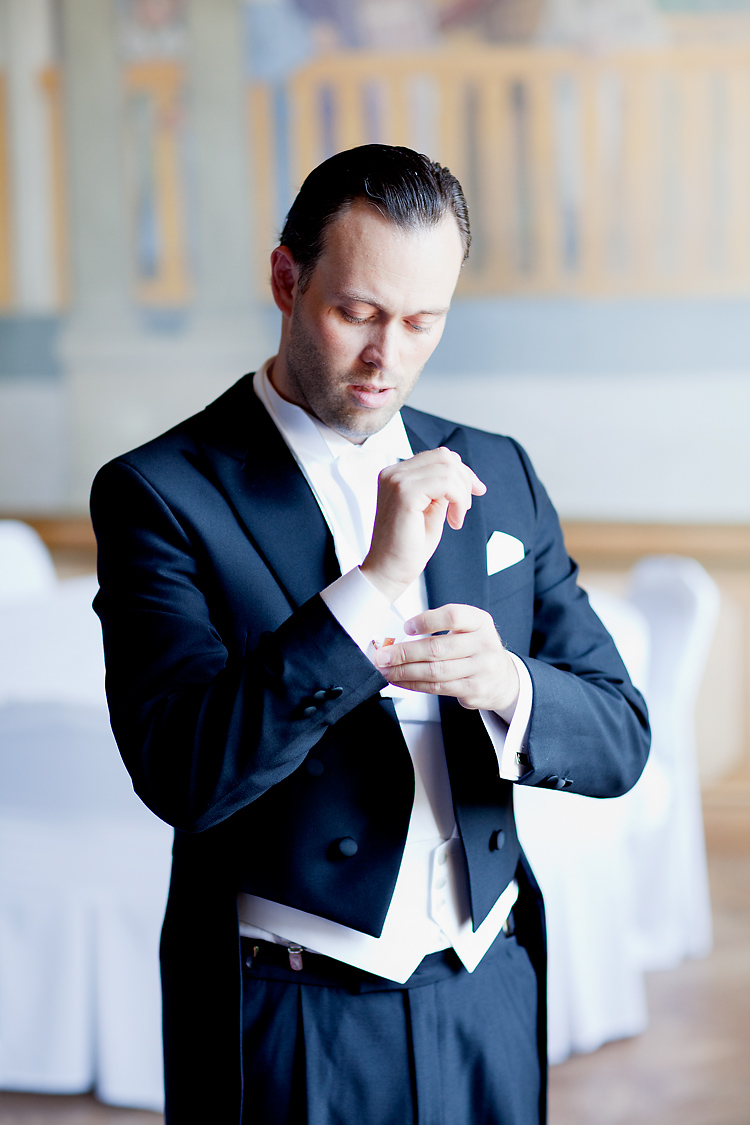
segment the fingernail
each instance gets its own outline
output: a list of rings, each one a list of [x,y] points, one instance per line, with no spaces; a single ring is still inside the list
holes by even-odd
[[[387,648],[382,648],[375,652],[375,662],[377,666],[382,667],[387,666],[391,661],[391,655]]]
[[[410,621],[407,621],[404,626],[404,632],[408,635],[415,635],[417,631],[414,622]]]

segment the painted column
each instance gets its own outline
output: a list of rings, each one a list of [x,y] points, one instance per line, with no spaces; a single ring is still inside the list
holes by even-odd
[[[127,429],[127,411],[118,400],[116,369],[133,324],[122,142],[122,91],[113,0],[60,0],[59,11],[63,80],[63,102],[71,305],[61,339],[68,417],[68,503],[71,508],[84,510],[95,469],[122,448]]]
[[[253,298],[252,288],[251,195],[245,79],[243,74],[241,0],[187,0],[189,46],[188,50],[189,84],[193,138],[196,206],[194,244],[196,249],[195,306],[197,317],[211,322],[222,321],[236,328],[248,318]]]
[[[13,225],[15,301],[17,310],[22,313],[48,313],[55,310],[57,299],[57,283],[53,224],[54,202],[51,196],[52,175],[50,121],[47,102],[41,81],[44,70],[52,63],[52,32],[49,0],[4,0],[4,28],[7,38],[5,61],[7,80]]]
[[[64,91],[72,281],[73,317],[78,329],[84,327],[100,336],[126,324],[131,303],[131,286],[122,141],[122,92],[121,69],[117,46],[114,3],[110,0],[60,0],[64,77]]]

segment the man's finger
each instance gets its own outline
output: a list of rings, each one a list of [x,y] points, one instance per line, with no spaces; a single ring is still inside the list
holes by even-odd
[[[486,625],[494,627],[494,622],[487,612],[471,605],[453,603],[437,608],[428,610],[410,619],[405,623],[404,630],[407,635],[414,636],[444,632],[471,632]]]
[[[417,455],[410,461],[401,462],[396,470],[383,470],[389,475],[405,484],[409,481],[425,490],[425,500],[448,502],[447,521],[452,528],[457,530],[462,528],[466,513],[472,507],[472,496],[485,495],[487,488],[470,467],[464,464],[458,454],[444,447],[440,447],[436,450]]]
[[[481,664],[474,655],[470,657],[447,661],[420,662],[400,664],[382,669],[384,677],[395,685],[405,687],[413,690],[440,691],[445,694],[450,694],[447,687],[475,676],[481,671]],[[412,683],[421,683],[433,686],[424,689],[412,688]]]
[[[375,655],[375,662],[379,668],[412,668],[416,665],[446,665],[470,657],[476,653],[477,647],[470,634],[459,633],[425,638],[403,644],[396,644],[378,649]],[[452,670],[449,675],[456,676],[456,671]],[[410,671],[402,674],[410,675]]]
[[[486,487],[469,466],[465,465],[458,454],[453,453],[457,463],[456,467],[459,471],[458,485],[461,491],[447,490],[446,495],[449,502],[446,520],[453,530],[461,530],[467,511],[472,507],[472,497],[484,495],[487,491]]]
[[[430,695],[441,695],[454,697],[465,696],[469,691],[466,680],[461,679],[449,681],[435,681],[423,680],[399,681],[397,686],[405,690]]]
[[[467,482],[473,495],[484,495],[487,490],[486,486],[469,466],[464,463],[458,453],[445,447],[438,447],[438,451],[449,453],[457,462],[460,465],[462,472],[466,474]]]

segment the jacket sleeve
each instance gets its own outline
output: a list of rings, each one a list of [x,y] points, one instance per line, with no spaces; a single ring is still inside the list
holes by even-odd
[[[533,701],[526,748],[525,772],[519,783],[555,788],[597,797],[618,796],[631,788],[643,771],[650,743],[647,709],[640,692],[634,687],[611,637],[591,607],[585,592],[577,584],[578,566],[568,557],[557,515],[525,452],[517,447],[534,498],[537,531],[535,553],[533,629],[528,654],[519,653],[529,671],[533,687]]]
[[[93,604],[102,624],[107,673],[107,694],[114,734],[138,795],[160,817],[183,831],[201,831],[218,824],[292,774],[330,726],[386,685],[384,680],[316,595],[291,613],[271,575],[259,565],[257,578],[247,575],[247,599],[276,598],[277,629],[265,632],[249,629],[247,645],[226,645],[221,633],[231,631],[207,592],[193,530],[180,520],[158,491],[132,464],[116,460],[99,471],[92,490],[91,511],[98,544],[99,592]],[[265,607],[249,605],[249,621],[263,622]]]

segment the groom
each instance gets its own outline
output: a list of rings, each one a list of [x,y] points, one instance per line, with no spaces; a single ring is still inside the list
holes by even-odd
[[[271,286],[282,319],[279,352],[201,413],[100,470],[92,494],[101,587],[94,604],[103,624],[112,725],[138,794],[175,829],[173,874],[162,944],[167,1122],[305,1123],[537,1125],[545,1120],[544,938],[541,900],[516,839],[512,795],[515,783],[610,797],[626,791],[640,775],[649,746],[645,706],[576,579],[553,509],[523,450],[513,440],[455,425],[404,406],[440,336],[471,236],[461,185],[446,169],[409,149],[370,144],[332,157],[309,175],[295,201],[271,261]]]

